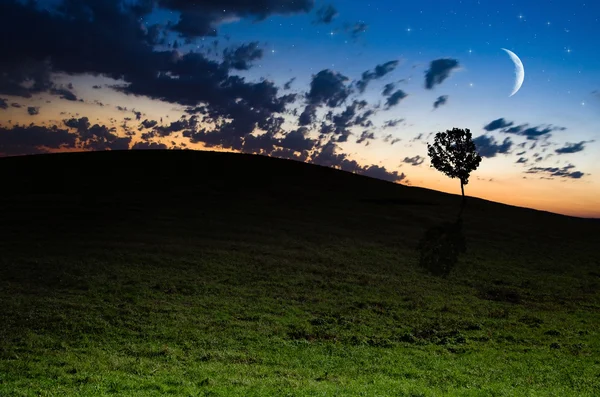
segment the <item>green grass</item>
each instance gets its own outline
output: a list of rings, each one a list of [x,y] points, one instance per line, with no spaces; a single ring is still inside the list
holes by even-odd
[[[187,152],[121,152],[55,155],[0,159],[3,194],[0,201],[0,396],[147,396],[177,395],[190,396],[600,396],[600,223],[470,199],[463,218],[468,250],[448,279],[432,278],[417,267],[416,243],[427,228],[456,217],[461,198],[424,189],[405,187],[320,167],[258,156]]]

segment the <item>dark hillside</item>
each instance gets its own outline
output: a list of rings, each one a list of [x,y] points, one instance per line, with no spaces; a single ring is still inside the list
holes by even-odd
[[[405,186],[304,163],[252,155],[193,151],[117,151],[0,158],[0,395],[167,395],[279,396],[340,395],[528,395],[531,390],[544,395],[594,396],[600,394],[600,335],[600,223],[469,198],[463,217],[468,249],[448,279],[432,278],[417,266],[416,244],[428,228],[455,219],[461,196]]]

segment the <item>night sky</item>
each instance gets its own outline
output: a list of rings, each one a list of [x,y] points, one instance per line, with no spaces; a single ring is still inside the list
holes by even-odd
[[[483,160],[466,187],[465,194],[490,200],[577,216],[600,217],[600,55],[597,42],[600,35],[600,3],[589,1],[395,1],[229,0],[47,0],[33,1],[0,0],[0,156],[66,151],[136,149],[202,149],[257,153],[309,162],[414,186],[419,186],[460,194],[460,184],[430,167],[426,146],[436,132],[456,127],[470,129]],[[515,66],[503,47],[517,54],[524,64],[525,80],[520,90],[510,97],[515,81]]]

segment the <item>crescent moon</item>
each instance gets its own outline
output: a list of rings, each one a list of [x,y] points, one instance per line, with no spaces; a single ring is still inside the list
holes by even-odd
[[[524,68],[523,64],[517,55],[508,49],[502,48],[502,50],[506,51],[515,65],[515,70],[516,78],[514,87],[512,93],[508,96],[511,97],[517,93],[523,84],[525,75]]]

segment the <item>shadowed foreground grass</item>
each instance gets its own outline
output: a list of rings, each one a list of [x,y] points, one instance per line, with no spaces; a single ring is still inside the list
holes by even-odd
[[[0,396],[119,395],[262,396],[600,396],[600,222],[566,217],[469,198],[463,219],[468,249],[449,279],[432,278],[417,267],[416,243],[427,228],[455,217],[461,198],[424,189],[405,187],[321,167],[251,155],[187,152],[124,152],[51,155],[0,159],[0,170],[5,192],[0,199]]]

